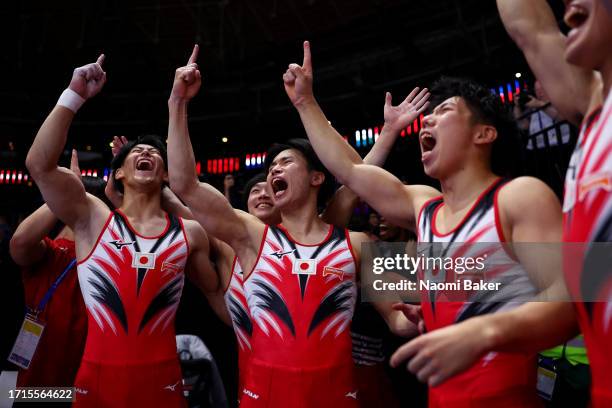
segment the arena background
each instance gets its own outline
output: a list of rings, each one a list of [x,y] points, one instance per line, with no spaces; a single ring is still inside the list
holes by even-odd
[[[529,92],[533,84],[525,61],[502,27],[494,1],[470,0],[403,1],[387,0],[141,0],[128,2],[116,0],[2,2],[0,32],[0,218],[2,241],[0,264],[2,311],[0,353],[3,369],[12,368],[5,360],[22,318],[23,305],[20,275],[8,257],[8,237],[19,221],[43,202],[24,168],[25,155],[40,125],[69,81],[74,68],[93,61],[102,52],[106,54],[105,69],[109,78],[104,90],[80,111],[70,131],[67,147],[78,149],[82,171],[104,177],[111,159],[109,143],[114,135],[134,136],[151,133],[165,136],[167,129],[167,101],[175,68],[185,64],[194,42],[201,45],[199,64],[204,78],[202,90],[190,106],[190,131],[202,178],[221,188],[223,175],[234,173],[239,185],[260,169],[264,151],[272,141],[304,136],[302,126],[283,89],[281,76],[289,62],[301,62],[303,39],[311,40],[315,73],[315,91],[331,123],[364,155],[382,124],[383,93],[390,90],[397,102],[415,86],[426,86],[441,74],[471,77],[487,85],[507,101],[516,88]],[[235,346],[232,332],[216,319],[197,290],[187,284],[177,320],[177,332],[198,334],[213,352],[219,364],[230,396],[235,395]],[[386,167],[410,183],[429,183],[422,171],[418,143],[414,135],[417,124],[400,137]],[[541,157],[531,157],[532,166],[525,171],[544,179],[559,193],[570,145],[565,151]],[[562,2],[550,2],[558,16]],[[62,164],[68,165],[67,149]]]

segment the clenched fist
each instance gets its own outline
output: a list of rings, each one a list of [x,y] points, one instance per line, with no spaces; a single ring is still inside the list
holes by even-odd
[[[103,87],[106,81],[106,74],[102,67],[105,58],[104,54],[100,55],[95,63],[91,63],[75,69],[69,86],[70,89],[78,94],[84,99],[88,99],[96,95]]]
[[[175,72],[175,74],[173,86],[170,97],[171,100],[175,100],[190,101],[198,92],[201,85],[201,74],[199,70],[198,65],[196,62],[199,50],[199,46],[196,44],[188,61],[187,65],[179,68]]]
[[[314,100],[313,90],[312,86],[313,80],[313,75],[311,57],[310,45],[308,41],[305,41],[303,45],[303,62],[302,66],[294,63],[290,64],[287,70],[283,75],[283,80],[285,89],[288,96],[293,105],[297,107],[303,104]]]

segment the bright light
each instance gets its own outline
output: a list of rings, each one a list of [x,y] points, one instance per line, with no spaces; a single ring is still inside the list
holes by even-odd
[[[227,143],[228,142],[228,138],[227,137],[223,137],[222,140],[223,143]]]
[[[521,78],[522,74],[519,72],[518,71],[515,75],[516,78]]]

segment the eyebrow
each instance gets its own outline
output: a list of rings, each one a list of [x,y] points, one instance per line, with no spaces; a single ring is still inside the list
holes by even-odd
[[[450,101],[446,101],[436,107],[433,111],[434,113],[442,109],[447,106],[452,106],[450,105],[454,102]]]

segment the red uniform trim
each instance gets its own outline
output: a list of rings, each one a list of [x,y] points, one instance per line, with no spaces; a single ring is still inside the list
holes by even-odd
[[[493,183],[480,193],[480,194],[458,224],[455,225],[451,230],[446,233],[440,233],[436,226],[436,217],[439,210],[444,204],[444,200],[436,207],[432,216],[431,227],[434,234],[439,237],[445,237],[455,232],[467,219],[471,215],[475,208],[481,200],[490,190],[496,186],[501,178],[497,177]]]
[[[191,255],[190,254],[190,249],[189,240],[188,240],[184,225],[182,217],[178,216],[177,216],[184,238],[187,249],[187,256]],[[166,217],[168,217],[168,215],[166,212]],[[168,229],[167,227],[166,230]]]
[[[245,275],[243,269],[243,277],[244,275],[243,281],[246,282],[246,281],[252,274],[254,270],[258,263],[264,248],[267,236],[269,226],[266,223],[264,230],[262,238],[258,252],[255,262],[248,275]]]
[[[149,239],[156,239],[160,238],[165,234],[166,234],[170,226],[170,222],[169,218],[168,213],[164,212],[166,219],[166,226],[163,231],[159,234],[155,236],[146,236],[139,233],[131,224],[128,218],[121,210],[117,209],[115,211],[122,215],[129,229],[138,236],[142,238]]]
[[[330,224],[329,223],[329,228],[328,232],[326,236],[321,242],[314,244],[304,244],[299,242],[293,238],[287,229],[283,226],[279,224],[278,227],[284,231],[289,239],[289,240],[298,245],[306,247],[314,247],[319,246],[325,243],[330,237],[333,231],[334,226]]]
[[[229,288],[231,285],[231,283],[234,278],[234,271],[235,265],[237,261],[237,257],[235,254],[234,256],[230,271],[230,279],[229,279],[223,292],[224,296],[226,294],[229,289]]]
[[[345,237],[347,242],[347,245],[353,258],[353,261],[355,265],[356,271],[358,268],[358,262],[353,247],[350,237],[350,232],[347,228],[344,229],[345,233]]]
[[[502,244],[513,241],[507,241],[507,240],[503,231],[503,227],[501,221],[498,202],[498,196],[501,190],[502,190],[506,183],[504,185],[500,186],[498,190],[494,193],[494,212],[495,224],[499,239]],[[520,262],[514,253],[510,249],[507,245],[502,245],[507,255],[513,260],[519,263]]]
[[[114,215],[114,214],[115,213],[111,212],[110,213],[93,246],[87,256],[82,260],[77,262],[77,266],[87,261],[91,256],[98,245],[101,238],[107,227]],[[75,247],[75,251],[76,253],[76,249]]]
[[[434,197],[427,200],[423,203],[419,210],[419,211],[416,222],[417,238],[419,241],[420,239],[420,230],[419,225],[420,227],[420,221],[422,214],[424,210],[430,203],[444,197],[441,195]]]

